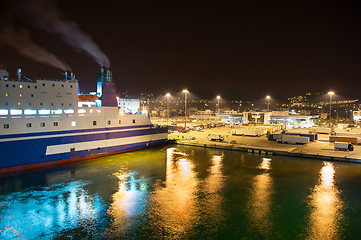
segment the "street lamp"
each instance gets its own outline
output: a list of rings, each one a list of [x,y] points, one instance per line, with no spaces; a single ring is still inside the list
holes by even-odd
[[[332,91],[331,91],[327,93],[330,95],[330,109],[329,118],[330,122],[329,125],[331,128],[331,116],[332,102],[332,95],[336,94]]]
[[[170,93],[168,93],[166,94],[167,100],[167,125],[168,127],[169,115],[169,97],[171,96]]]
[[[267,110],[269,113],[270,99],[271,97],[268,95],[266,96],[267,102]]]
[[[183,130],[186,130],[187,114],[186,115],[187,111],[187,93],[190,92],[186,89],[184,89],[183,92],[185,95],[185,128],[184,126],[185,129]]]
[[[218,102],[217,107],[218,105],[218,109],[217,111],[219,114],[220,106],[219,107],[220,98],[221,98],[218,94],[217,98]]]

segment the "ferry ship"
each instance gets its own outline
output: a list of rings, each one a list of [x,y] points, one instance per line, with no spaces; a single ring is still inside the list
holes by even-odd
[[[163,143],[167,140],[168,129],[164,127],[154,127],[146,114],[126,114],[118,108],[115,85],[112,79],[111,69],[102,67],[98,74],[97,89],[96,95],[87,95],[87,98],[79,94],[78,81],[72,73],[67,74],[60,80],[51,80],[47,79],[35,80],[23,77],[19,68],[17,79],[10,80],[8,72],[4,69],[0,69],[0,173],[44,166],[97,157],[144,148]]]

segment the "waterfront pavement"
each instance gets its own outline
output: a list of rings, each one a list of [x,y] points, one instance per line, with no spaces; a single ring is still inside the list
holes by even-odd
[[[355,162],[361,163],[361,145],[354,145],[354,151],[344,151],[334,150],[334,143],[328,142],[328,134],[319,134],[319,140],[305,145],[300,145],[284,144],[273,141],[268,141],[266,136],[257,137],[235,136],[231,135],[232,128],[226,127],[219,127],[215,128],[204,129],[204,132],[195,131],[191,131],[187,133],[179,133],[177,132],[169,134],[168,139],[170,140],[174,140],[179,144],[196,146],[220,148],[243,151],[250,151],[260,153],[292,156],[313,158],[338,161]],[[225,137],[224,142],[217,142],[208,140],[208,134],[219,134]],[[229,142],[236,141],[233,145]],[[196,139],[191,140],[192,136]]]

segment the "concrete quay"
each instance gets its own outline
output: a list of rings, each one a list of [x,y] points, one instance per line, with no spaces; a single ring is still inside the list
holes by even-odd
[[[248,152],[253,154],[278,155],[318,159],[332,161],[337,161],[357,163],[361,163],[361,145],[354,145],[354,151],[340,151],[334,150],[334,144],[327,141],[329,135],[319,134],[319,141],[311,142],[306,145],[299,145],[283,144],[267,140],[266,136],[257,137],[235,136],[231,135],[232,128],[226,127],[220,127],[218,128],[204,129],[204,132],[192,131],[185,133],[179,133],[177,132],[169,134],[168,139],[176,144],[203,147],[224,149],[238,151]],[[225,137],[224,142],[217,142],[208,140],[208,134],[219,134]],[[235,143],[230,143],[231,141],[235,141]]]

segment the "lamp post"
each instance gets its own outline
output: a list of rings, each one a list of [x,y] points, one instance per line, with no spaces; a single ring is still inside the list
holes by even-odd
[[[268,95],[266,96],[267,102],[267,110],[269,113],[270,100],[270,96]]]
[[[166,94],[167,100],[167,125],[168,127],[169,115],[169,97],[172,96],[168,93]]]
[[[218,95],[217,98],[218,103],[217,106],[218,106],[217,113],[219,113],[220,109],[220,104],[219,106],[220,100],[221,97]]]
[[[332,96],[334,93],[335,92],[331,91],[327,93],[330,95],[330,108],[329,119],[330,123],[329,121],[329,125],[331,128],[331,115],[332,111],[331,113],[332,109]]]
[[[185,95],[185,129],[183,130],[186,130],[187,114],[187,93],[190,92],[186,89],[184,89],[183,92]]]

